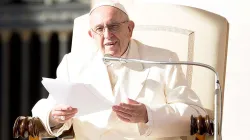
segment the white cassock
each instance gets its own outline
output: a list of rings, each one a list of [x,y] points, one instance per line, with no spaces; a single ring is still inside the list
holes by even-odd
[[[126,63],[108,72],[107,66],[103,63],[101,54],[97,52],[93,52],[90,56],[80,60],[70,54],[65,55],[57,70],[57,78],[67,81],[76,82],[81,82],[90,84],[110,101],[118,103],[124,100],[124,96],[145,104],[147,107],[148,118],[149,120],[147,124],[141,123],[127,123],[120,120],[111,109],[104,111],[72,119],[66,123],[59,129],[51,131],[48,118],[50,112],[52,108],[56,103],[50,95],[47,99],[40,99],[32,110],[33,116],[39,117],[42,121],[46,129],[51,135],[58,136],[65,130],[69,129],[73,123],[73,126],[76,140],[126,140],[130,139],[137,140],[180,140],[180,136],[186,136],[190,135],[190,115],[198,116],[198,112],[203,113],[203,111],[197,106],[201,106],[200,100],[194,92],[188,87],[180,65],[159,65],[132,63]],[[169,60],[178,61],[178,58],[176,54],[170,51],[147,46],[135,40],[131,40],[129,49],[125,55],[129,58],[159,61],[165,61]],[[118,78],[112,78],[112,75]]]

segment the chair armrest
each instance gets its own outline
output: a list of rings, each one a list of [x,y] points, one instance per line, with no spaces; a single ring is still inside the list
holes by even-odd
[[[197,140],[205,140],[205,135],[212,136],[214,136],[214,127],[213,120],[210,119],[209,115],[207,115],[204,117],[203,118],[200,114],[198,117],[194,117],[192,114],[191,118],[190,131],[191,129],[190,133],[191,135],[195,135],[196,139]]]
[[[49,135],[41,121],[38,117],[23,116],[19,116],[15,121],[13,128],[13,137],[16,138],[20,137],[25,138],[31,137],[36,138],[34,137],[47,138],[53,138],[54,136]],[[74,134],[73,127],[72,127],[68,130],[63,132],[59,137],[60,138],[70,139],[74,138]]]
[[[15,120],[15,122],[13,128],[13,137],[16,138],[20,137],[25,138],[31,137],[36,138],[34,137],[47,138],[53,138],[53,136],[49,135],[45,128],[44,127],[41,121],[38,117],[20,116]],[[191,116],[191,126],[190,124],[191,130],[191,135],[196,135],[196,139],[201,140],[205,139],[204,138],[203,136],[206,134],[212,136],[214,135],[213,128],[213,124],[208,115],[206,117],[202,117],[202,116],[195,117]],[[63,132],[59,137],[59,138],[70,139],[74,138],[74,134],[73,127],[72,127],[68,130]],[[200,137],[202,138],[197,138]]]

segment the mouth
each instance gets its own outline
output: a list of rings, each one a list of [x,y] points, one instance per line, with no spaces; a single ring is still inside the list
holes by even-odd
[[[108,42],[103,45],[107,46],[113,46],[118,42],[114,41],[116,42]]]

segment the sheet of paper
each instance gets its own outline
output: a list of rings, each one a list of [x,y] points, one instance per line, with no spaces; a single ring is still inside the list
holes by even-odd
[[[69,105],[73,107],[78,108],[78,112],[75,116],[82,116],[110,109],[113,104],[112,102],[108,100],[99,93],[90,85],[82,83],[72,83],[64,81],[59,80],[57,79],[43,78],[42,83],[51,96],[55,99],[58,104],[64,104]]]

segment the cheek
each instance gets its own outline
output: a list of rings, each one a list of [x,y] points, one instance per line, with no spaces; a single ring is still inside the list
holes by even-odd
[[[101,38],[95,37],[97,38],[94,38],[96,44],[99,48],[103,48],[103,39]]]
[[[128,34],[129,33],[123,33],[125,34],[121,34],[118,39],[119,39],[120,45],[123,46],[127,44],[130,38]]]

